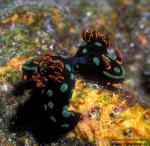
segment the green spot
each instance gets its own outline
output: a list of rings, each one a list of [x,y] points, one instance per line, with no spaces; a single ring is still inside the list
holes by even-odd
[[[68,84],[67,83],[63,83],[60,87],[60,91],[62,92],[66,92],[68,88]]]
[[[49,89],[47,92],[48,96],[51,97],[53,95],[53,91]]]
[[[70,79],[73,80],[74,80],[74,74],[72,72],[70,75]]]
[[[121,70],[117,67],[116,66],[113,70],[117,73],[121,72],[119,71]]]
[[[77,70],[79,67],[78,63],[76,66]]]
[[[98,66],[100,63],[100,61],[98,57],[94,57],[93,60],[94,63]]]
[[[69,124],[64,124],[60,126],[63,128],[69,128]]]
[[[71,116],[71,115],[74,116],[74,113],[67,111],[67,106],[65,106],[63,107],[62,116],[66,118],[67,118]]]
[[[65,67],[67,71],[71,71],[71,68],[69,64],[66,64]]]
[[[84,54],[86,54],[88,52],[87,49],[83,49],[82,52]]]
[[[56,118],[54,116],[50,116],[51,121],[56,122]]]
[[[95,45],[101,47],[102,47],[102,44],[99,42],[95,42]]]
[[[48,105],[49,109],[53,109],[54,105],[54,103],[50,101],[49,100]]]
[[[122,74],[118,76],[111,74],[105,71],[103,71],[103,74],[107,76],[108,77],[115,79],[123,79],[124,77],[124,72],[122,68]]]
[[[26,70],[35,71],[37,71],[37,67],[33,67],[23,66],[22,68]]]
[[[71,115],[71,113],[69,111],[65,110],[62,111],[62,116],[66,118],[70,117]]]
[[[62,58],[67,59],[68,57],[64,55],[60,55]]]
[[[44,108],[47,112],[47,106],[48,105],[44,104]]]
[[[44,89],[42,89],[41,92],[41,94],[44,94]]]
[[[60,60],[54,60],[54,63],[56,63]]]

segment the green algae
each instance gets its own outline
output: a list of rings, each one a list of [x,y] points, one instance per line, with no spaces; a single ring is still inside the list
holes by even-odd
[[[18,82],[22,80],[22,72],[20,71],[13,71],[15,72],[8,71],[6,74],[6,76],[7,80],[8,80],[13,83]]]

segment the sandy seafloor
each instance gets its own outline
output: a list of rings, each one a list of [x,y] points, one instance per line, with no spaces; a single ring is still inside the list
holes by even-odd
[[[148,7],[150,4],[148,0],[60,0],[0,0],[0,145],[4,146],[15,145],[28,145],[75,146],[97,146],[122,145],[137,144],[150,146],[150,54],[149,35],[150,29],[148,21],[150,16]],[[20,123],[21,128],[13,127],[15,130],[11,130],[10,126],[12,117],[15,117],[18,106],[23,105],[30,97],[30,91],[18,89],[16,89],[16,85],[22,80],[22,76],[21,65],[27,60],[33,57],[44,53],[50,50],[54,55],[59,54],[63,54],[69,56],[73,56],[76,52],[79,45],[83,43],[80,35],[80,31],[83,26],[97,27],[103,32],[109,32],[113,44],[110,49],[110,52],[114,47],[118,47],[123,53],[123,64],[125,71],[125,83],[117,90],[111,91],[90,81],[87,81],[78,75],[76,75],[76,83],[71,103],[69,107],[72,110],[81,113],[82,119],[75,128],[63,137],[54,142],[45,142],[37,139],[30,128],[30,123],[27,128],[25,123]]]

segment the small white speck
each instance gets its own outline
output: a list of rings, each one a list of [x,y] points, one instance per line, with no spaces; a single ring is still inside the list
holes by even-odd
[[[136,45],[134,43],[130,43],[130,47],[134,47]]]
[[[135,72],[139,69],[134,65],[133,65],[129,67],[131,72]]]
[[[12,31],[15,29],[15,25],[13,23],[10,28],[11,32]]]
[[[92,12],[86,12],[86,16],[89,17],[92,15]]]
[[[3,84],[2,89],[3,91],[7,91],[8,90],[8,86],[5,84]]]
[[[120,33],[116,33],[116,38],[121,38],[122,36],[122,34]]]
[[[39,50],[38,55],[41,55],[41,52]]]
[[[125,82],[126,84],[132,87],[134,87],[134,83],[133,79],[127,79]]]
[[[144,27],[144,24],[140,24],[139,27],[141,29],[145,28]]]
[[[12,42],[12,45],[15,46],[17,44],[14,42]]]
[[[45,42],[44,38],[43,40],[42,38],[41,43],[44,44]]]
[[[49,49],[50,47],[50,50],[53,50],[53,45],[50,45]]]

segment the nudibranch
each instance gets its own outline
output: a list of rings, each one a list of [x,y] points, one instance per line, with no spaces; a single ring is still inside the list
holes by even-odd
[[[108,52],[108,49],[111,45],[112,44],[110,40],[109,39],[109,35],[106,33],[103,34],[101,33],[96,29],[90,30],[82,29],[82,38],[86,43],[86,45],[83,45],[79,46],[79,50],[77,52],[75,56],[75,58],[81,58],[76,60],[83,60],[81,61],[86,63],[80,63],[76,64],[75,69],[84,74],[90,74],[90,73],[94,76],[96,76],[97,75],[102,82],[102,80],[105,82],[109,85],[110,84],[114,86],[118,83],[122,83],[124,80],[124,72],[122,66],[122,54],[120,50],[116,48],[114,49],[115,51],[116,56],[114,60]]]
[[[43,105],[43,109],[46,111],[48,119],[49,119],[51,123],[59,128],[65,129],[69,129],[74,123],[75,119],[79,119],[80,115],[76,113],[67,110],[67,107],[70,102],[75,83],[74,72],[74,67],[72,59],[68,58],[65,56],[53,56],[49,53],[44,55],[43,55],[30,60],[25,63],[22,68],[23,72],[23,79],[30,82],[31,85],[32,83],[33,89],[37,92],[39,92],[41,100],[41,104]]]
[[[82,37],[88,44],[79,47],[79,49],[74,57],[67,57],[62,55],[58,56],[52,56],[50,53],[36,57],[33,59],[29,60],[24,64],[22,68],[23,72],[23,79],[29,83],[33,87],[32,89],[37,93],[39,93],[39,95],[43,109],[46,113],[48,119],[50,120],[51,124],[63,129],[69,129],[75,125],[80,118],[80,115],[81,114],[66,110],[70,102],[72,95],[75,83],[75,73],[88,74],[92,74],[93,77],[98,76],[100,81],[104,81],[108,84],[121,83],[124,79],[124,72],[122,66],[121,67],[122,61],[122,55],[120,49],[115,49],[116,59],[112,59],[109,54],[107,48],[112,44],[109,40],[108,34],[102,34],[97,30],[93,30],[89,31],[83,30],[82,33]]]

